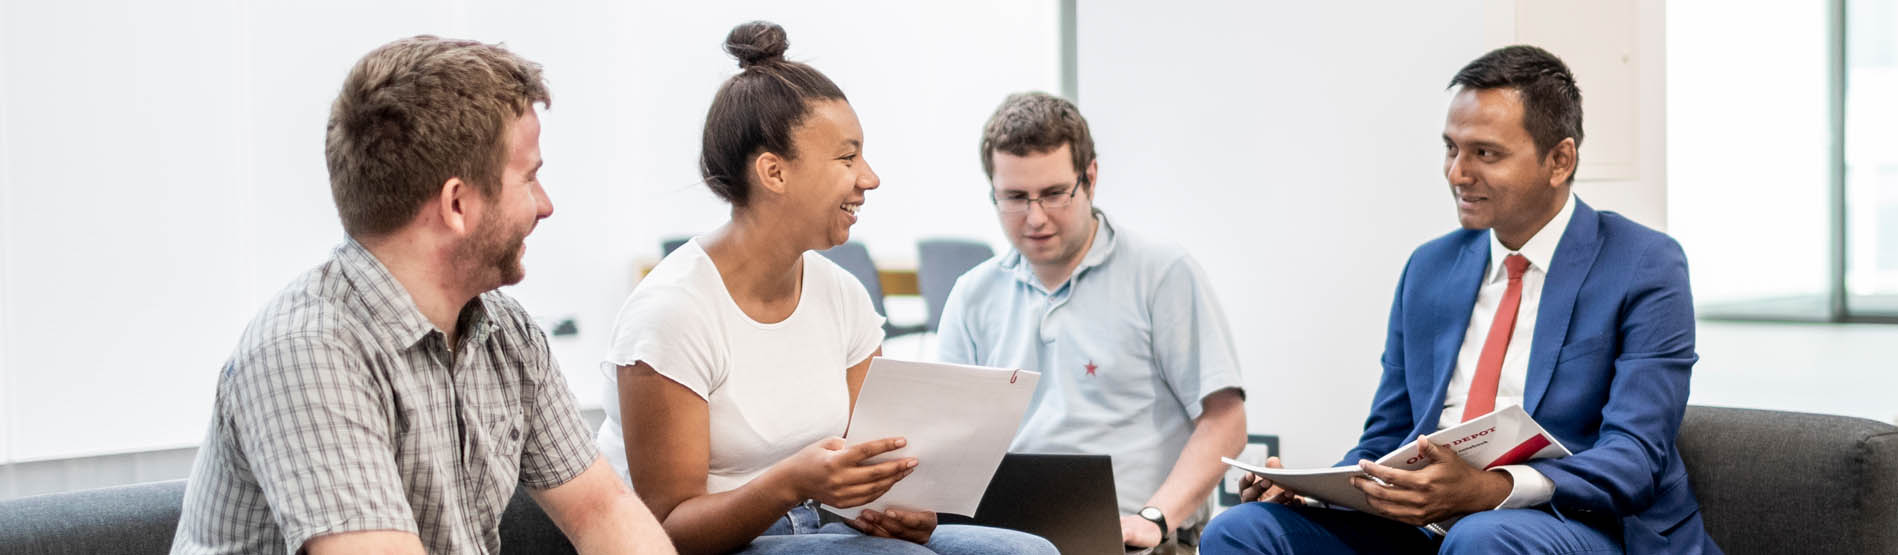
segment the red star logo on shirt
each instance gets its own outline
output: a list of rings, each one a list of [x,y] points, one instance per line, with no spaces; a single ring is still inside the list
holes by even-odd
[[[1086,375],[1092,376],[1096,375],[1096,370],[1099,367],[1090,361],[1085,365]]]

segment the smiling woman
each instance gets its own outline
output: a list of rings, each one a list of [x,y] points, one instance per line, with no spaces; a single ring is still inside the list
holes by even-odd
[[[729,222],[676,248],[645,277],[622,306],[603,367],[611,389],[598,442],[613,464],[635,486],[682,552],[965,553],[1054,553],[1046,540],[1018,532],[970,526],[938,526],[934,512],[864,511],[847,522],[821,526],[813,502],[846,509],[870,502],[908,475],[921,461],[903,456],[870,465],[863,460],[903,447],[903,438],[875,438],[847,446],[842,437],[871,358],[881,353],[882,324],[862,283],[817,251],[847,242],[867,193],[881,184],[864,155],[864,130],[842,90],[820,71],[782,56],[789,44],[783,27],[753,21],[733,28],[724,46],[742,69],[719,88],[706,117],[699,168],[708,188],[731,205]]]

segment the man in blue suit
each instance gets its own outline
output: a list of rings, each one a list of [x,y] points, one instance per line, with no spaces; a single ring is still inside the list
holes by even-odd
[[[1580,93],[1565,63],[1538,47],[1512,46],[1492,51],[1464,67],[1450,82],[1454,92],[1444,130],[1444,168],[1462,228],[1416,248],[1403,272],[1392,307],[1381,378],[1360,443],[1343,458],[1377,479],[1353,478],[1373,506],[1370,513],[1304,506],[1299,497],[1249,475],[1245,498],[1262,501],[1234,508],[1211,522],[1201,546],[1206,553],[1719,553],[1706,534],[1675,441],[1687,402],[1695,331],[1685,256],[1675,240],[1614,213],[1595,211],[1570,192],[1583,130]],[[1511,404],[1519,404],[1575,454],[1482,470],[1419,437]],[[1433,462],[1418,471],[1405,471],[1369,462],[1398,449],[1413,449]],[[1419,527],[1457,517],[1461,518],[1443,535]]]

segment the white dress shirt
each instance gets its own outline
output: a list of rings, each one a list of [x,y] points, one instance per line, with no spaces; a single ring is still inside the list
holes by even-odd
[[[1499,409],[1512,404],[1522,404],[1540,298],[1549,268],[1561,239],[1572,217],[1576,203],[1572,194],[1557,215],[1517,250],[1512,252],[1499,241],[1491,229],[1489,266],[1473,307],[1469,323],[1446,394],[1438,429],[1448,428],[1462,422],[1471,383],[1498,307],[1508,287],[1507,271],[1502,262],[1508,256],[1521,253],[1530,263],[1523,275],[1517,316],[1501,366],[1494,406]],[[1514,483],[1511,493],[1498,508],[1523,508],[1547,502],[1553,495],[1554,483],[1539,472],[1525,465],[1506,465],[1497,468],[1511,474]]]

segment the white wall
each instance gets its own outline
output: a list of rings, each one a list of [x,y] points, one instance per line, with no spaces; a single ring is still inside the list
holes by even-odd
[[[8,458],[21,460],[97,451],[100,438],[112,438],[119,449],[143,449],[202,435],[210,381],[257,296],[252,277],[262,266],[230,253],[267,255],[275,245],[254,234],[257,214],[248,202],[265,183],[251,155],[260,145],[246,141],[248,87],[240,75],[250,65],[239,53],[241,12],[230,4],[203,3],[160,7],[129,2],[110,10],[80,3],[7,4],[0,46],[6,60],[6,111],[5,298]],[[190,399],[188,408],[168,409],[182,397]]]
[[[11,152],[7,133],[0,129],[0,276],[7,275],[7,245],[9,241],[9,226],[5,224],[6,207],[11,206],[10,193],[7,178],[10,173]],[[4,353],[8,353],[8,320],[4,315],[9,313],[6,287],[0,284],[0,418],[9,417],[10,397],[12,378],[5,370],[6,366]],[[8,74],[5,41],[0,39],[0,128],[8,121]],[[10,427],[0,422],[0,461],[10,461]],[[0,31],[10,28],[4,7],[0,5]]]
[[[1898,424],[1898,374],[1891,371],[1898,363],[1892,346],[1898,343],[1898,325],[1848,325],[1752,323],[1702,321],[1697,330],[1697,349],[1702,358],[1696,366],[1691,401],[1696,404],[1758,408],[1847,415]]]
[[[1390,301],[1403,263],[1414,246],[1456,228],[1454,213],[1441,172],[1441,133],[1448,81],[1455,71],[1490,48],[1519,41],[1538,42],[1550,30],[1520,26],[1517,3],[1488,1],[1349,3],[1264,3],[1202,0],[1157,5],[1138,2],[1083,2],[1079,15],[1079,95],[1102,152],[1100,205],[1129,226],[1183,243],[1206,268],[1231,318],[1248,389],[1250,429],[1279,435],[1289,464],[1326,465],[1356,442],[1376,382]],[[1578,181],[1577,192],[1598,208],[1618,210],[1658,227],[1664,212],[1660,126],[1641,119],[1620,135],[1630,146],[1590,137],[1581,157],[1598,147],[1638,154],[1616,181]],[[1594,11],[1551,41],[1586,46],[1587,24],[1625,26],[1633,31],[1627,64],[1591,63],[1589,67],[1619,67],[1632,89],[1626,103],[1659,114],[1660,7],[1622,2]],[[1623,51],[1556,50],[1562,57],[1619,59]],[[1577,75],[1586,100],[1591,76]]]
[[[328,105],[350,65],[366,51],[393,38],[424,33],[499,41],[545,66],[555,102],[543,115],[544,178],[557,210],[530,238],[527,282],[510,290],[545,321],[575,317],[582,334],[556,341],[555,350],[584,405],[598,406],[600,377],[595,367],[615,309],[664,235],[710,229],[724,219],[725,209],[695,182],[699,128],[715,87],[738,68],[719,48],[730,26],[749,19],[773,19],[790,30],[791,56],[824,70],[851,96],[866,129],[867,157],[884,177],[855,232],[880,258],[906,260],[917,237],[958,234],[1000,243],[975,155],[980,123],[1007,92],[1059,86],[1058,13],[1054,1],[890,3],[863,0],[815,2],[625,3],[600,0],[529,4],[488,0],[292,3],[194,0],[159,3],[97,0],[0,5],[0,462],[37,460],[195,445],[208,422],[216,374],[250,316],[294,275],[320,262],[342,237],[327,190],[321,141]]]

